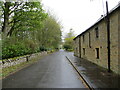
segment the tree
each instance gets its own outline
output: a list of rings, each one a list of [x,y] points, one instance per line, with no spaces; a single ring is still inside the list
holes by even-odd
[[[22,29],[23,30],[31,30],[36,29],[33,27],[40,28],[42,24],[40,21],[45,20],[43,19],[47,16],[46,15],[44,12],[44,10],[43,10],[41,5],[40,2],[16,2],[12,1],[14,2],[0,2],[0,3],[2,6],[3,12],[2,17],[3,15],[3,19],[4,21],[3,22],[2,31],[4,35],[4,36],[8,36],[12,35],[15,30],[15,32]]]
[[[65,41],[63,47],[67,50],[73,50],[73,45],[74,47],[73,40],[75,37],[75,35],[73,29],[70,29],[68,33],[66,35],[64,41]]]
[[[66,34],[65,38],[70,38],[75,36],[73,29],[71,28],[67,34]]]
[[[51,48],[52,49],[58,48],[59,44],[61,41],[61,26],[59,22],[51,15],[47,13],[42,9],[42,6],[40,2],[17,2],[11,1],[13,2],[0,2],[2,9],[2,20],[1,19],[0,21],[2,21],[2,35],[5,37],[3,38],[2,39],[2,58],[8,58],[22,55],[29,54],[42,51],[47,50]]]
[[[48,15],[48,16],[44,22],[44,28],[42,30],[42,35],[43,33],[42,38],[42,42],[41,40],[42,45],[46,46],[44,47],[58,48],[58,47],[61,42],[61,28],[62,28],[60,24],[52,15]]]
[[[2,7],[2,16],[1,14],[2,20],[1,19],[0,21],[2,21],[2,53],[3,51],[2,56],[4,58],[8,58],[21,55],[33,53],[39,51],[39,44],[36,39],[36,35],[34,35],[37,31],[41,31],[41,30],[43,27],[43,22],[47,16],[47,13],[45,13],[40,2],[17,2],[11,1],[13,2],[0,2],[0,7]]]

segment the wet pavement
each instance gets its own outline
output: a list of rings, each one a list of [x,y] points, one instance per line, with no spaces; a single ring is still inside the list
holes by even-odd
[[[112,88],[116,90],[116,89],[120,89],[120,76],[119,76],[116,74],[112,72],[110,73],[108,73],[107,69],[105,69],[99,66],[88,61],[84,59],[79,58],[74,56],[73,53],[69,52],[67,56],[73,63],[80,72],[81,74],[84,78],[90,85],[91,87],[96,88],[110,88],[108,89]]]
[[[79,78],[79,76],[68,61],[67,60],[65,56],[68,55],[69,57],[69,53],[62,50],[57,52],[56,52],[45,57],[44,57],[38,61],[38,62],[27,67],[9,76],[2,80],[2,87],[5,88],[86,88],[82,82]]]

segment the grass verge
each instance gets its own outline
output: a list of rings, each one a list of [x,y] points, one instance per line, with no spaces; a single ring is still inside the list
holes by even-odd
[[[10,66],[10,67],[2,68],[0,71],[2,71],[2,73],[0,74],[0,79],[4,79],[6,77],[32,64],[36,63],[39,59],[41,59],[43,56],[37,56],[36,57],[28,61],[28,62],[27,61],[13,66]],[[45,56],[45,55],[44,55]]]

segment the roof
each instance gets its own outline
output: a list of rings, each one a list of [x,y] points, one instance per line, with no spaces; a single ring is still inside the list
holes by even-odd
[[[95,23],[83,32],[77,36],[72,40],[74,40],[80,36],[87,32],[93,27],[106,18],[107,15],[103,15],[105,16],[99,18]],[[110,10],[109,14],[111,15],[113,12],[119,9],[120,9],[120,2],[119,4],[115,6],[112,10]]]

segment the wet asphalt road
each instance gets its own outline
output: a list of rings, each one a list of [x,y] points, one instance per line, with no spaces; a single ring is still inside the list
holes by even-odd
[[[67,60],[65,56],[70,54],[67,54],[69,53],[62,50],[59,51],[54,53],[44,57],[44,58],[41,59],[36,63],[23,69],[18,72],[15,73],[4,79],[3,79],[2,83],[2,87],[5,88],[86,88],[83,84],[81,80],[80,80],[78,75],[71,65]]]

